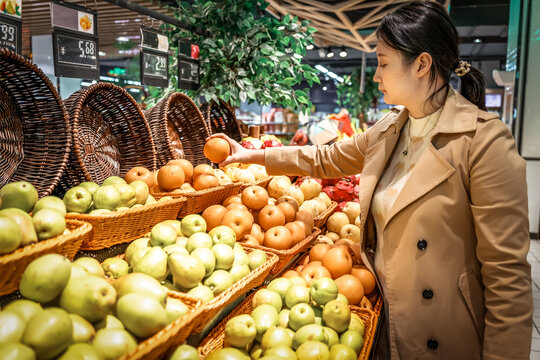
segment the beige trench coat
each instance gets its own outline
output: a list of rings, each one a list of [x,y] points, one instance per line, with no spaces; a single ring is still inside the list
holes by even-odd
[[[383,294],[386,318],[381,336],[386,339],[384,349],[390,352],[392,359],[529,359],[530,353],[533,309],[530,266],[527,260],[529,236],[525,162],[518,154],[512,135],[496,115],[482,111],[452,89],[433,133],[432,142],[421,156],[409,179],[395,201],[383,230],[383,254],[375,254],[377,237],[370,207],[374,190],[408,117],[408,112],[395,110],[367,131],[346,141],[327,146],[293,147],[265,149],[265,163],[270,174],[309,175],[320,178],[332,178],[360,173],[361,233],[362,259],[373,272],[374,256],[384,256],[385,272],[376,277],[384,278],[387,293]]]

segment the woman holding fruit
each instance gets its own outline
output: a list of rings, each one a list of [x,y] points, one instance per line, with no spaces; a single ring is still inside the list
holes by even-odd
[[[383,94],[386,103],[403,105],[402,111],[395,109],[365,132],[330,146],[284,147],[249,151],[221,133],[213,136],[228,139],[232,152],[222,165],[234,162],[264,164],[269,174],[306,175],[321,178],[332,178],[360,173],[361,233],[359,241],[364,263],[375,275],[384,300],[384,309],[374,349],[376,358],[409,359],[528,359],[530,354],[533,306],[532,301],[530,266],[527,260],[529,242],[525,162],[518,154],[511,134],[498,117],[485,111],[485,85],[481,73],[459,58],[458,34],[445,9],[433,1],[415,1],[385,16],[377,30],[378,43],[377,50],[378,65],[374,78]],[[461,80],[461,92],[454,90],[448,83],[453,71]]]

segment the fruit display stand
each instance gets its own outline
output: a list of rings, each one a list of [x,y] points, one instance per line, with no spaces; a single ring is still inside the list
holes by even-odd
[[[195,165],[209,162],[204,156],[203,149],[205,143],[205,139],[210,135],[210,131],[207,126],[199,109],[191,99],[186,95],[178,92],[172,94],[158,103],[150,110],[145,111],[145,115],[150,125],[156,148],[157,162],[158,168],[166,165],[169,160],[185,158]]]
[[[167,296],[177,299],[181,301],[188,306],[190,312],[169,324],[163,329],[151,337],[138,344],[136,349],[120,358],[120,360],[159,359],[165,358],[170,349],[172,349],[183,344],[192,331],[196,320],[202,310],[201,305],[201,300],[193,298],[177,292],[169,292]]]
[[[177,215],[187,199],[181,196],[177,198],[167,201],[162,201],[138,207],[131,208],[127,210],[117,211],[98,215],[78,214],[66,214],[66,219],[74,219],[84,221],[92,224],[92,231],[90,236],[82,243],[81,250],[99,250],[109,248],[114,245],[129,242],[143,236],[151,230],[153,226],[162,221],[176,219]]]
[[[20,280],[23,273],[29,263],[43,255],[52,253],[61,254],[72,260],[84,241],[87,242],[91,235],[92,226],[88,223],[82,221],[66,219],[66,228],[69,229],[70,233],[34,243],[18,249],[13,252],[0,257],[0,295],[5,295],[13,292],[18,289]]]
[[[156,155],[150,127],[144,116],[140,107],[132,97],[122,88],[110,83],[97,83],[85,89],[78,90],[67,99],[65,103],[69,112],[72,135],[72,145],[68,165],[60,182],[60,192],[64,191],[85,181],[92,181],[100,184],[109,176],[124,176],[132,167],[141,166],[153,171],[156,167]]]
[[[305,251],[309,249],[313,242],[321,232],[319,228],[314,228],[312,234],[307,237],[296,245],[290,249],[283,250],[279,250],[267,247],[248,244],[242,244],[246,248],[250,248],[263,250],[271,253],[276,255],[279,259],[279,261],[272,271],[270,275],[274,276],[279,274],[283,272],[295,259],[295,257],[301,256]]]
[[[212,134],[219,133],[224,133],[239,143],[242,139],[242,132],[237,119],[236,118],[234,112],[224,101],[220,100],[217,104],[214,100],[210,103],[201,104],[201,111],[208,126],[208,127]]]
[[[0,164],[0,187],[10,182],[25,180],[33,184],[41,197],[49,195],[53,190],[59,181],[66,168],[71,144],[70,127],[68,119],[68,114],[58,93],[46,75],[35,65],[26,59],[6,49],[0,49],[0,156],[2,160]]]
[[[319,215],[315,217],[314,218],[314,226],[319,228],[323,228],[325,226],[326,222],[330,216],[336,209],[339,203],[332,201],[331,205],[323,212]]]
[[[208,206],[220,204],[230,196],[239,194],[241,191],[242,183],[238,182],[236,183],[228,184],[194,192],[168,193],[152,193],[156,200],[166,196],[177,198],[185,197],[186,200],[184,206],[178,211],[178,218],[181,218],[190,214],[202,213]]]
[[[220,323],[213,330],[198,347],[198,350],[201,357],[204,358],[213,352],[224,347],[225,333],[225,326],[227,322],[234,317],[239,315],[252,313],[252,299],[255,293],[252,293]],[[358,358],[360,360],[368,359],[372,345],[376,329],[375,318],[375,314],[373,311],[350,305],[349,307],[352,313],[358,315],[363,322],[365,329],[363,337],[364,343]]]

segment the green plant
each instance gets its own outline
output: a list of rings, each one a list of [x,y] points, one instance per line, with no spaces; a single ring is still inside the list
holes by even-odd
[[[362,71],[361,68],[357,68],[349,75],[344,77],[344,81],[338,84],[337,87],[338,105],[347,109],[353,118],[360,118],[361,113],[365,116],[372,103],[377,101],[380,96],[377,83],[373,82],[373,78],[375,71],[373,68],[367,67],[365,75],[365,86],[363,94],[360,91]]]
[[[302,81],[306,81],[311,87],[314,82],[319,83],[318,72],[308,64],[303,64],[302,59],[306,52],[306,46],[313,43],[312,35],[316,30],[306,21],[298,22],[297,18],[292,19],[288,16],[279,20],[267,14],[264,10],[269,4],[264,0],[219,0],[213,1],[195,0],[191,3],[181,1],[175,14],[177,18],[198,28],[206,30],[211,36],[205,37],[183,29],[169,28],[168,32],[172,48],[176,50],[178,38],[186,39],[200,45],[200,89],[186,92],[195,99],[201,96],[208,101],[221,99],[236,107],[243,101],[257,101],[260,105],[273,104],[298,110],[312,107],[306,90],[295,89]],[[176,90],[176,78],[169,88],[159,91],[159,95],[164,96],[167,92]],[[176,59],[170,67],[171,78],[175,78],[177,71]]]

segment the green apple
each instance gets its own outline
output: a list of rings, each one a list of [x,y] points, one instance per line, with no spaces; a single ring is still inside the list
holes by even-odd
[[[255,344],[252,348],[250,354],[252,360],[258,360],[263,357],[263,349],[261,345],[257,344]]]
[[[140,338],[146,338],[151,336],[163,329],[169,322],[167,313],[161,303],[151,296],[133,293],[122,296],[118,300],[116,306],[116,313],[118,317],[129,331]]]
[[[123,207],[130,208],[137,203],[136,195],[137,195],[135,189],[131,186],[127,184],[116,184],[114,185],[120,194],[120,203],[119,203],[117,208]]]
[[[348,305],[349,305],[348,299],[343,294],[339,293],[336,299],[337,300],[344,302]]]
[[[338,300],[332,300],[325,305],[323,309],[323,321],[325,325],[333,329],[337,332],[341,333],[348,329],[351,317],[351,313],[349,308],[347,304]]]
[[[330,360],[355,360],[357,359],[357,355],[355,351],[351,348],[345,345],[341,344],[338,343],[330,347]]]
[[[284,309],[279,312],[279,326],[285,328],[289,327],[289,320],[290,310],[288,309]]]
[[[148,238],[139,238],[130,243],[126,249],[125,254],[125,260],[129,263],[127,264],[131,264],[133,255],[137,250],[142,249],[148,249],[150,245],[150,239]]]
[[[315,314],[312,308],[308,304],[304,303],[299,303],[295,305],[290,309],[289,318],[289,325],[291,329],[295,331],[302,327],[306,325],[313,324],[315,320]]]
[[[232,278],[233,283],[235,283],[244,277],[248,275],[251,271],[248,265],[237,264],[233,264],[233,265],[229,271],[230,274]]]
[[[328,339],[328,343],[327,343],[330,348],[334,345],[337,344],[339,344],[339,334],[334,330],[326,326],[323,328]]]
[[[207,233],[201,232],[196,232],[191,235],[188,239],[186,243],[186,249],[191,253],[194,249],[199,248],[206,248],[211,249],[213,245],[212,239],[211,238]]]
[[[196,287],[198,283],[202,281],[206,273],[204,265],[196,256],[187,256],[176,253],[169,254],[168,261],[169,269],[173,276],[174,282],[184,288],[189,289]]]
[[[167,224],[173,226],[173,227],[176,231],[177,235],[177,237],[183,237],[183,234],[181,228],[181,221],[177,220],[166,220],[161,222],[163,224]]]
[[[251,360],[249,356],[244,352],[238,349],[234,348],[223,348],[211,353],[207,358],[206,356],[206,360]]]
[[[88,181],[87,182],[83,182],[78,185],[79,186],[84,188],[93,196],[99,187],[99,186],[97,183]]]
[[[85,319],[78,315],[74,314],[68,314],[72,320],[73,330],[72,334],[74,343],[85,342],[89,342],[93,338],[95,334],[95,330],[91,323]]]
[[[312,299],[319,305],[324,305],[330,301],[336,299],[338,294],[338,288],[336,284],[333,279],[325,277],[317,279],[313,281],[310,287],[310,294]]]
[[[168,297],[166,303],[165,309],[167,317],[169,323],[175,321],[189,312],[188,306],[181,301],[175,298]]]
[[[292,350],[290,346],[286,346],[280,345],[267,349],[264,353],[264,357],[271,356],[275,356],[281,359],[295,360],[297,359],[296,354],[294,350]]]
[[[215,268],[218,270],[229,270],[232,266],[234,262],[234,252],[231,246],[221,243],[220,243],[212,246],[212,252],[214,253],[216,260],[216,264]]]
[[[311,340],[315,341],[319,341],[326,344],[328,341],[327,335],[324,331],[323,326],[318,325],[314,324],[309,324],[304,326],[297,330],[293,337],[293,348],[298,350],[298,347],[306,342]]]
[[[27,213],[17,208],[8,208],[6,209],[0,210],[0,216],[5,216],[17,223],[21,233],[21,241],[20,246],[25,246],[38,241],[37,235],[33,225],[32,217]]]
[[[168,274],[168,268],[167,263],[168,257],[166,252],[162,248],[158,246],[154,246],[149,249],[139,261],[135,262],[132,266],[132,271],[138,273],[144,273],[151,276],[155,278],[159,281],[164,281]]]
[[[92,215],[106,215],[111,213],[114,211],[107,209],[96,209],[92,210],[87,214]]]
[[[351,313],[351,319],[348,328],[348,330],[352,330],[357,331],[361,335],[363,336],[365,330],[365,326],[363,322],[357,314]]]
[[[187,244],[188,238],[183,236],[178,236],[176,240],[176,245],[179,245],[185,248],[186,248]]]
[[[156,199],[151,195],[148,195],[147,199],[144,205],[147,205],[157,203]]]
[[[68,282],[61,295],[60,300],[60,307],[73,314],[79,315],[91,322],[95,322],[100,320],[113,311],[116,300],[116,291],[114,287],[102,277],[90,275],[78,278]]]
[[[111,176],[107,178],[106,178],[102,184],[102,187],[105,186],[119,184],[127,184],[127,182],[122,178],[118,176]]]
[[[35,354],[32,348],[20,343],[11,343],[0,346],[0,359],[7,360],[35,360]]]
[[[59,360],[102,360],[103,358],[98,352],[96,348],[90,344],[86,343],[76,343],[69,346],[67,350],[63,353]]]
[[[264,288],[258,290],[255,294],[252,299],[252,308],[256,308],[258,306],[262,304],[268,304],[274,306],[278,312],[281,311],[283,304],[280,296],[277,292]]]
[[[206,232],[207,225],[206,222],[202,216],[197,214],[188,215],[181,220],[181,225],[182,233],[187,237],[189,237],[195,233],[200,232]]]
[[[74,266],[72,262],[71,268],[70,281],[74,279],[79,277],[86,276],[90,275],[86,269],[84,267],[80,266]]]
[[[66,223],[65,218],[62,214],[55,210],[49,209],[43,209],[33,215],[32,221],[39,240],[44,240],[52,238],[62,234],[66,228]]]
[[[213,291],[214,295],[217,295],[231,287],[233,284],[231,275],[227,271],[223,270],[216,270],[204,281],[204,285],[209,287]]]
[[[83,213],[87,212],[90,208],[92,201],[92,196],[89,191],[85,188],[80,186],[76,186],[68,190],[63,197],[63,201],[65,205],[67,212],[72,212]]]
[[[47,208],[56,210],[63,214],[65,217],[67,210],[66,206],[63,200],[58,197],[54,196],[45,196],[37,201],[32,211],[35,213],[42,209]]]
[[[108,314],[107,316],[100,321],[94,324],[94,326],[95,330],[106,329],[124,329],[124,325],[123,324],[119,319],[114,316],[110,314]]]
[[[175,243],[175,244],[164,247],[163,250],[169,255],[175,252],[180,254],[183,255],[188,256],[190,255],[186,248],[177,243]],[[209,249],[205,249],[207,250],[211,252],[211,250]],[[212,255],[213,257],[213,252]]]
[[[349,347],[355,351],[357,355],[359,354],[362,348],[363,344],[363,338],[361,334],[356,331],[352,330],[348,330],[341,334],[340,339],[340,343]]]
[[[59,296],[70,279],[71,269],[71,263],[68,259],[61,255],[55,254],[46,254],[32,261],[26,268],[23,273],[19,286],[19,290],[22,296],[28,299],[41,303],[47,303],[53,300]]]
[[[79,266],[83,267],[87,272],[88,274],[103,277],[104,275],[104,271],[101,265],[98,260],[95,259],[90,257],[81,257],[73,261],[72,265]]]
[[[169,360],[199,360],[200,358],[199,354],[196,348],[193,347],[187,344],[183,344],[175,349],[175,350],[172,354]]]
[[[264,334],[262,338],[261,344],[264,349],[270,349],[279,346],[292,347],[292,338],[288,333],[287,329],[277,326],[273,326],[268,329]],[[264,356],[270,355],[265,352]]]
[[[43,309],[40,304],[30,300],[22,299],[18,299],[6,305],[3,311],[6,312],[12,312],[18,315],[27,323],[31,317],[38,313],[42,311]]]
[[[244,348],[251,344],[256,337],[257,331],[254,319],[250,315],[245,314],[234,317],[227,322],[225,328],[225,344],[231,345],[238,348]]]
[[[236,242],[236,234],[233,229],[229,227],[224,225],[220,225],[212,229],[209,234],[212,239],[214,245],[217,244],[226,244],[232,248]]]
[[[20,342],[23,336],[26,324],[25,320],[17,314],[13,312],[6,311],[2,311],[0,314],[0,347],[9,343]]]
[[[121,329],[102,329],[97,331],[96,335],[92,342],[92,345],[105,360],[115,360],[132,351],[137,348],[137,343],[133,336],[125,330]]]
[[[317,341],[307,341],[298,347],[296,351],[296,355],[298,360],[311,360],[315,359],[320,360],[330,360],[330,352],[327,345],[321,342]]]
[[[252,251],[248,254],[249,260],[249,266],[252,271],[265,263],[267,259],[266,254],[265,252],[259,249],[257,249]]]
[[[9,208],[17,208],[26,212],[30,212],[38,200],[38,193],[34,186],[28,182],[24,181],[9,183],[0,188],[1,207],[2,209]]]
[[[136,204],[144,205],[146,202],[148,198],[149,194],[149,188],[147,184],[143,181],[139,180],[135,180],[129,184],[135,191],[136,192],[135,201]]]
[[[147,247],[149,248],[141,248],[134,250],[133,254],[132,252],[130,263],[129,263],[131,267],[135,266],[135,264],[141,260],[151,248],[152,247]]]
[[[305,286],[293,284],[287,290],[285,296],[285,302],[288,308],[292,308],[295,305],[299,303],[304,303],[309,304],[310,298],[309,289]]]
[[[22,241],[22,233],[21,229],[17,223],[9,217],[5,216],[0,216],[0,254],[4,254],[12,252],[20,246]]]
[[[108,258],[101,264],[104,272],[105,276],[113,279],[117,279],[123,276],[128,274],[129,270],[129,264],[125,260],[118,258]]]
[[[236,245],[233,249],[234,255],[234,264],[245,265],[249,267],[249,258],[247,254],[241,246],[236,248]]]
[[[38,359],[52,359],[57,357],[71,344],[72,340],[73,328],[72,321],[68,313],[62,309],[52,307],[45,309],[30,319],[24,331],[23,338],[23,343],[33,348]]]
[[[164,196],[160,198],[158,198],[160,199],[156,201],[158,202],[165,202],[174,200],[175,199],[171,196]]]
[[[164,304],[167,296],[167,289],[160,284],[156,279],[148,275],[141,273],[132,273],[121,277],[113,282],[113,286],[115,287],[118,297],[120,297],[130,293],[135,293],[144,294],[152,296],[162,304]]]
[[[207,248],[201,247],[202,248],[197,248],[192,251],[191,256],[197,257],[203,264],[205,268],[205,277],[210,276],[213,272],[215,268],[216,264],[216,258],[213,251]],[[180,248],[182,249],[187,252],[187,249]]]
[[[256,340],[262,341],[262,337],[267,330],[274,326],[279,326],[279,316],[277,311],[275,307],[271,305],[267,304],[262,304],[253,309],[251,316],[252,316],[255,322],[257,330]]]
[[[289,279],[281,277],[277,278],[276,278],[269,283],[267,287],[270,290],[274,291],[279,294],[281,298],[283,303],[285,303],[285,298],[286,292],[288,289],[292,284]]]
[[[93,197],[94,204],[96,209],[103,209],[114,210],[121,205],[121,197],[120,193],[117,188],[113,185],[104,185],[99,188],[95,193]]]
[[[214,294],[212,290],[208,287],[201,284],[198,285],[187,292],[187,295],[200,299],[204,302],[203,303],[210,301],[214,298]]]

